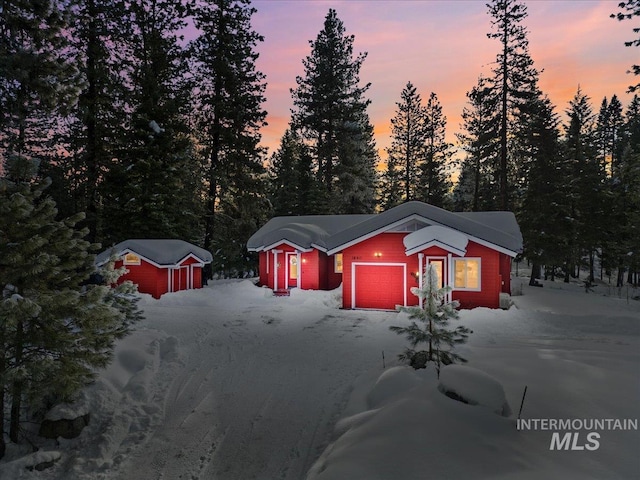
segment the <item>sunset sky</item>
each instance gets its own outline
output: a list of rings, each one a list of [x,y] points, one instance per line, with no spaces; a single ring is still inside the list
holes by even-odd
[[[345,26],[346,33],[355,35],[354,53],[369,52],[361,70],[361,82],[372,82],[367,96],[372,102],[368,111],[375,130],[375,137],[382,159],[386,158],[384,148],[390,145],[390,122],[404,86],[411,80],[425,101],[433,91],[438,97],[448,121],[447,134],[449,141],[455,142],[454,133],[459,130],[461,112],[466,103],[466,93],[475,85],[480,74],[488,75],[499,48],[498,42],[487,38],[491,20],[484,0],[361,0],[336,1],[314,0],[255,0],[251,3],[257,10],[252,19],[253,28],[266,38],[258,47],[260,57],[256,67],[267,76],[266,104],[268,126],[262,130],[262,144],[274,153],[289,122],[292,105],[290,89],[296,86],[295,77],[304,74],[302,60],[311,53],[309,40],[315,40],[320,31],[329,8],[334,8]],[[632,28],[637,26],[638,20],[620,22],[608,16],[618,12],[618,0],[530,0],[525,2],[529,14],[524,23],[528,30],[529,48],[536,68],[541,71],[540,86],[556,106],[558,114],[564,112],[579,86],[591,99],[596,114],[603,98],[616,94],[625,108],[633,97],[625,91],[630,84],[639,81],[626,71],[640,60],[640,48],[624,47],[624,42],[634,38]]]

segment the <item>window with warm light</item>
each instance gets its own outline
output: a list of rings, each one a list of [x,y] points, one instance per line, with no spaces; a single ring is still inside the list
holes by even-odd
[[[481,258],[453,258],[454,266],[454,289],[475,290],[480,290],[480,274]]]
[[[334,269],[335,273],[342,273],[343,271],[343,254],[339,253],[334,256]]]
[[[141,260],[139,256],[133,253],[129,252],[124,256],[123,263],[125,265],[139,265],[141,264]]]

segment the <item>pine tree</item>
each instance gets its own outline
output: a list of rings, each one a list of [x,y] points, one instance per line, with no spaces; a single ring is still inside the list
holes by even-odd
[[[419,173],[417,185],[416,199],[443,208],[449,205],[449,193],[451,186],[448,173],[452,155],[452,146],[446,140],[446,118],[436,95],[433,91],[430,95],[424,110],[425,116],[424,130],[425,134],[424,158],[419,167]]]
[[[126,335],[133,323],[141,318],[130,293],[134,290],[129,282],[114,290],[108,286],[84,285],[94,269],[94,255],[90,252],[93,247],[83,238],[88,231],[73,228],[83,215],[57,220],[55,201],[43,195],[49,181],[34,181],[34,162],[15,156],[8,161],[8,176],[0,180],[0,316],[3,320],[0,326],[0,403],[4,406],[8,398],[10,405],[10,438],[13,443],[21,441],[21,422],[25,413],[24,402],[33,409],[51,399],[67,399],[94,376],[96,368],[106,366],[111,359],[115,340]],[[109,280],[117,279],[117,273],[106,271]],[[4,408],[0,408],[0,425],[4,420]],[[0,440],[0,455],[4,450],[4,443]]]
[[[69,20],[69,3],[46,0],[35,2],[27,0],[6,0],[0,8],[0,114],[0,162],[14,155],[43,158],[45,152],[49,152],[48,143],[56,126],[55,113],[62,113],[75,102],[78,92],[78,73],[69,57],[68,42],[64,32]]]
[[[452,287],[447,286],[440,288],[437,274],[433,265],[429,265],[424,275],[423,288],[412,287],[412,293],[422,299],[422,306],[398,307],[398,310],[409,314],[409,318],[413,320],[408,327],[391,326],[390,330],[400,335],[405,335],[410,342],[411,347],[406,349],[404,353],[399,355],[399,359],[408,363],[415,369],[424,368],[428,362],[434,362],[439,377],[441,366],[457,362],[467,362],[464,358],[452,351],[455,346],[464,343],[471,332],[467,327],[459,326],[451,329],[450,320],[458,318],[458,313],[456,309],[459,305],[457,301],[447,302],[446,298]],[[420,344],[425,344],[426,350],[415,350]]]
[[[517,160],[511,151],[510,139],[518,139],[513,130],[517,128],[521,107],[539,94],[537,84],[539,73],[534,67],[529,53],[526,27],[521,23],[528,16],[526,5],[516,0],[494,0],[488,5],[494,31],[486,35],[492,39],[497,39],[500,43],[501,50],[497,57],[491,80],[491,91],[499,103],[495,113],[499,120],[499,161],[498,165],[499,205],[500,209],[507,210],[511,209],[510,191],[512,187],[509,172],[517,169]]]
[[[377,160],[372,143],[371,127],[365,111],[370,102],[363,97],[371,84],[360,86],[359,71],[367,54],[360,54],[353,59],[353,49],[354,35],[346,36],[343,22],[338,18],[335,10],[330,9],[325,18],[324,27],[314,41],[310,41],[312,53],[303,60],[305,74],[296,78],[297,88],[291,90],[295,109],[292,116],[292,122],[311,146],[315,164],[314,169],[332,205],[337,207],[337,211],[344,212],[369,208],[370,192],[375,192],[375,177],[373,169]],[[354,192],[346,192],[344,183],[338,190],[339,175],[349,175],[358,170],[365,172],[365,177],[361,179],[365,184],[357,187],[358,194],[354,197]],[[345,156],[345,152],[356,152],[359,158],[353,159]],[[359,198],[358,205],[354,204],[354,198]],[[346,199],[339,196],[343,193],[347,194]],[[347,162],[343,167],[340,162]]]
[[[378,161],[377,151],[373,134],[373,127],[366,112],[362,112],[359,119],[349,122],[343,126],[338,142],[338,163],[336,167],[335,192],[332,198],[332,211],[338,214],[359,214],[370,213],[375,210],[376,200],[377,175],[376,168]]]
[[[633,17],[640,16],[640,0],[627,0],[617,3],[621,11],[616,14],[611,14],[610,17],[615,18],[620,21],[633,19]],[[636,39],[625,42],[625,47],[640,46],[640,37],[636,38]],[[640,75],[640,65],[632,65],[630,73],[636,75]],[[634,85],[630,85],[628,91],[630,93],[634,92],[640,88],[640,83]],[[640,27],[634,27],[632,31],[636,34],[640,33]]]
[[[264,220],[268,209],[266,199],[266,174],[263,164],[263,150],[260,146],[260,129],[265,123],[266,112],[262,109],[265,88],[264,75],[256,69],[257,54],[256,47],[264,38],[251,29],[251,17],[256,11],[247,0],[213,0],[198,2],[195,7],[194,22],[200,36],[190,45],[194,61],[195,82],[197,86],[195,123],[200,134],[200,141],[206,161],[206,181],[205,248],[219,253],[217,259],[226,259],[223,264],[213,266],[218,269],[243,271],[250,267],[253,261],[247,261],[246,241]]]
[[[123,99],[123,87],[116,53],[123,42],[123,25],[125,17],[122,3],[108,0],[83,0],[73,4],[72,11],[75,22],[69,26],[70,46],[81,76],[82,87],[78,101],[67,117],[60,118],[56,132],[57,151],[63,152],[42,173],[53,178],[53,184],[48,193],[54,198],[61,214],[66,216],[81,212],[86,212],[86,219],[81,223],[89,228],[88,240],[100,243],[104,237],[103,207],[110,208],[103,200],[104,181],[109,172],[111,162],[119,153],[116,147],[121,141],[120,132],[127,122]]]
[[[403,201],[415,200],[418,196],[420,168],[425,161],[427,138],[427,113],[420,95],[412,83],[408,82],[401,93],[401,101],[396,103],[396,110],[395,115],[391,120],[391,145],[387,150],[389,164],[399,167],[401,172],[400,179],[402,197]]]
[[[382,173],[380,179],[380,196],[379,203],[382,210],[384,211],[394,207],[402,203],[402,173],[397,163],[396,159],[392,157],[388,157],[386,163],[385,169]]]
[[[555,267],[563,265],[569,254],[566,239],[571,226],[567,219],[569,211],[568,194],[563,187],[568,175],[560,153],[559,121],[548,98],[541,97],[534,108],[529,111],[528,131],[530,135],[523,141],[527,145],[528,159],[524,166],[526,181],[526,188],[518,214],[518,220],[525,239],[524,255],[532,264],[531,285],[541,276],[541,267],[545,265],[549,268],[553,279]]]
[[[461,173],[454,191],[454,209],[461,211],[470,211],[493,210],[497,209],[499,199],[496,194],[498,182],[498,157],[496,148],[499,128],[497,118],[494,113],[497,106],[497,100],[486,79],[480,77],[477,84],[467,93],[468,105],[463,110],[462,116],[463,122],[463,131],[456,135],[459,143],[466,156],[462,163]]]
[[[588,256],[589,275],[587,281],[593,283],[595,276],[594,272],[596,251],[601,245],[606,216],[605,210],[607,202],[605,186],[605,170],[598,158],[595,133],[595,121],[589,97],[579,89],[570,103],[566,112],[569,122],[565,127],[564,154],[570,169],[570,181],[567,187],[571,205],[569,217],[573,224],[572,232],[567,238],[573,252],[572,258],[568,260],[565,275],[565,281],[570,281],[568,276],[573,270],[575,265],[580,265],[583,254]]]

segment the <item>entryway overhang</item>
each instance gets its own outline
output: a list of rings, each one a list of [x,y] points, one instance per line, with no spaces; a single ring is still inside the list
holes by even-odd
[[[438,225],[433,225],[422,228],[404,237],[403,241],[405,248],[405,252],[407,256],[423,251],[433,246],[437,246],[447,251],[460,256],[465,256],[469,237],[462,232]]]

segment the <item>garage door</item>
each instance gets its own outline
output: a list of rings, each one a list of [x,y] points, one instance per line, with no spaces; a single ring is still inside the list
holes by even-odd
[[[355,291],[355,308],[395,309],[396,305],[404,305],[405,300],[405,266],[401,264],[396,265],[355,265],[354,277]]]

